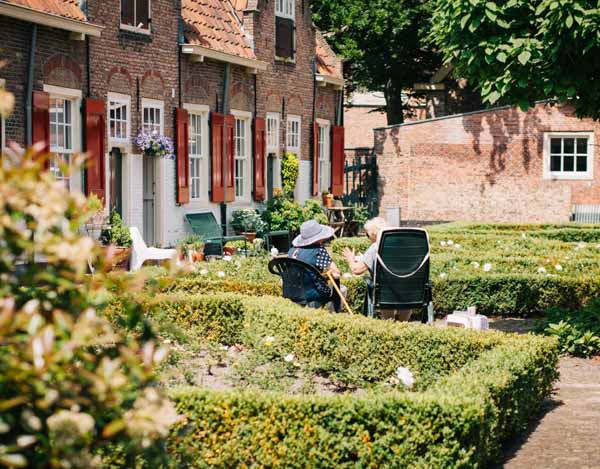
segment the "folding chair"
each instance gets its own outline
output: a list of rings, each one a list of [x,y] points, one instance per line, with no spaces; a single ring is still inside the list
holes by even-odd
[[[430,279],[430,247],[428,235],[425,230],[417,228],[392,228],[382,230],[378,237],[378,250],[373,279],[372,291],[367,293],[367,315],[374,318],[376,310],[397,310],[422,309],[422,323],[427,322],[427,308],[432,299],[432,285]]]

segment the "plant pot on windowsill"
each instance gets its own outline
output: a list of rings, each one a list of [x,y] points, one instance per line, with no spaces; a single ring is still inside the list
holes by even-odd
[[[334,197],[332,194],[328,193],[323,193],[322,196],[322,201],[324,206],[328,208],[331,208],[333,205],[334,201]]]

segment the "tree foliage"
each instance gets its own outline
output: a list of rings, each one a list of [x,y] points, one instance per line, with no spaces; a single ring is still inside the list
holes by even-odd
[[[438,0],[433,17],[432,39],[443,52],[444,60],[454,66],[457,75],[466,78],[481,88],[482,98],[489,104],[505,103],[519,104],[524,110],[540,99],[555,99],[561,102],[572,100],[579,116],[600,117],[600,11],[596,0],[516,0],[500,1],[470,0]]]
[[[327,35],[332,46],[339,55],[345,59],[347,76],[350,82],[350,87],[363,87],[372,91],[384,91],[387,101],[388,123],[394,124],[403,122],[403,112],[402,91],[413,87],[414,83],[426,79],[437,69],[441,62],[437,54],[426,45],[426,38],[429,31],[432,6],[431,0],[316,0],[312,2],[314,21]]]

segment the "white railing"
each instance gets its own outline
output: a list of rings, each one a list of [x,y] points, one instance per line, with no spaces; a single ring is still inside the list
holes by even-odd
[[[578,223],[587,223],[591,224],[596,223],[600,223],[600,205],[574,205],[573,210],[572,221]]]

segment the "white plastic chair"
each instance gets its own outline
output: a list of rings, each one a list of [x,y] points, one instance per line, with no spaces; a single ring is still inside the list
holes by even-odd
[[[170,260],[177,256],[177,250],[173,249],[163,249],[151,247],[148,247],[144,241],[139,231],[136,227],[130,227],[130,233],[132,238],[131,271],[138,271],[144,263],[149,260]]]

